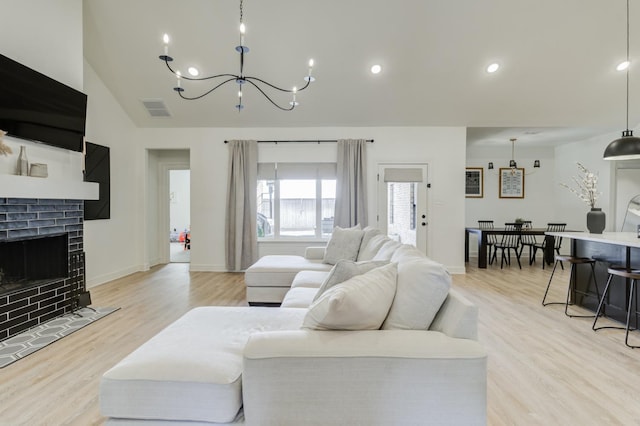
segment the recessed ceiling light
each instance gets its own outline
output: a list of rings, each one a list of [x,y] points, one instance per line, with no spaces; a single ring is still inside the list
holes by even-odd
[[[379,74],[380,73],[382,69],[381,65],[376,65],[378,64],[371,66],[371,73],[375,74]]]
[[[499,68],[501,66],[497,63],[491,63],[486,69],[486,70],[488,73],[492,73],[496,72]]]
[[[197,68],[193,67],[189,67],[188,70],[189,74],[194,77],[199,75],[199,72]]]
[[[630,61],[627,60],[622,62],[616,67],[617,72],[618,71],[623,71],[627,69],[630,65]]]

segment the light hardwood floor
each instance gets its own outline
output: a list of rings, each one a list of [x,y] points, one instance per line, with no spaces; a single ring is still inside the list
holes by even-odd
[[[623,332],[615,330],[591,331],[591,319],[565,318],[561,306],[542,307],[540,303],[550,272],[539,266],[501,269],[491,265],[486,271],[475,268],[472,260],[465,275],[454,275],[454,285],[480,307],[479,338],[489,351],[488,370],[488,424],[496,425],[640,425],[640,350],[627,349],[623,343]],[[119,311],[5,368],[0,370],[0,425],[95,425],[104,423],[98,408],[98,385],[101,374],[137,347],[192,307],[207,305],[246,305],[242,274],[228,273],[188,272],[188,264],[170,264],[123,278],[91,289],[94,306],[120,306]],[[569,275],[566,271],[559,274],[551,296],[556,300],[563,300]],[[640,343],[640,332],[634,332],[634,340]]]

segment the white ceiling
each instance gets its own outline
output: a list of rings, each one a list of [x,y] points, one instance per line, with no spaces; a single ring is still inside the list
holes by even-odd
[[[176,80],[157,57],[162,53],[162,33],[171,34],[170,52],[176,68],[185,72],[188,65],[195,65],[205,73],[238,73],[239,57],[234,48],[238,43],[238,2],[234,0],[84,0],[85,28],[85,57],[139,127],[468,126],[470,142],[490,144],[516,137],[540,144],[561,143],[625,127],[625,75],[614,68],[625,56],[625,0],[386,0],[244,0],[244,20],[247,26],[246,44],[252,50],[245,57],[245,72],[285,87],[302,86],[308,59],[314,57],[316,82],[297,96],[301,105],[292,112],[278,111],[251,87],[244,90],[245,110],[236,112],[237,86],[231,83],[199,101],[181,101],[172,89]],[[632,67],[630,72],[631,92],[631,127],[640,122],[640,67]],[[640,54],[640,18],[640,1],[631,0],[631,59]],[[173,116],[169,118],[151,118],[142,104],[143,99],[162,99]],[[488,74],[484,68],[493,61],[502,64],[498,73]],[[368,70],[375,63],[382,64],[383,72],[375,77]],[[190,94],[206,91],[185,86]],[[290,97],[275,97],[286,104]]]

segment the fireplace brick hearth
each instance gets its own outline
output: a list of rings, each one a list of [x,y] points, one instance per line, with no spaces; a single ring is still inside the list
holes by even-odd
[[[0,293],[0,341],[72,310],[72,301],[71,286],[80,284],[79,291],[84,291],[84,264],[76,261],[83,253],[83,219],[84,201],[78,200],[7,198],[0,198],[0,244],[45,236],[66,234],[68,243],[68,270],[67,277],[37,283],[5,293]]]

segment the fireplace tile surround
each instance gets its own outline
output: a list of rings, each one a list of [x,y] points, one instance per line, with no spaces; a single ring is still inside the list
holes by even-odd
[[[71,294],[70,289],[72,282],[82,282],[80,290],[84,292],[84,265],[70,260],[83,253],[83,223],[84,201],[70,199],[0,198],[0,242],[11,241],[49,235],[66,233],[68,237],[69,274],[67,278],[46,282],[0,295],[0,341],[63,314],[71,310]]]

